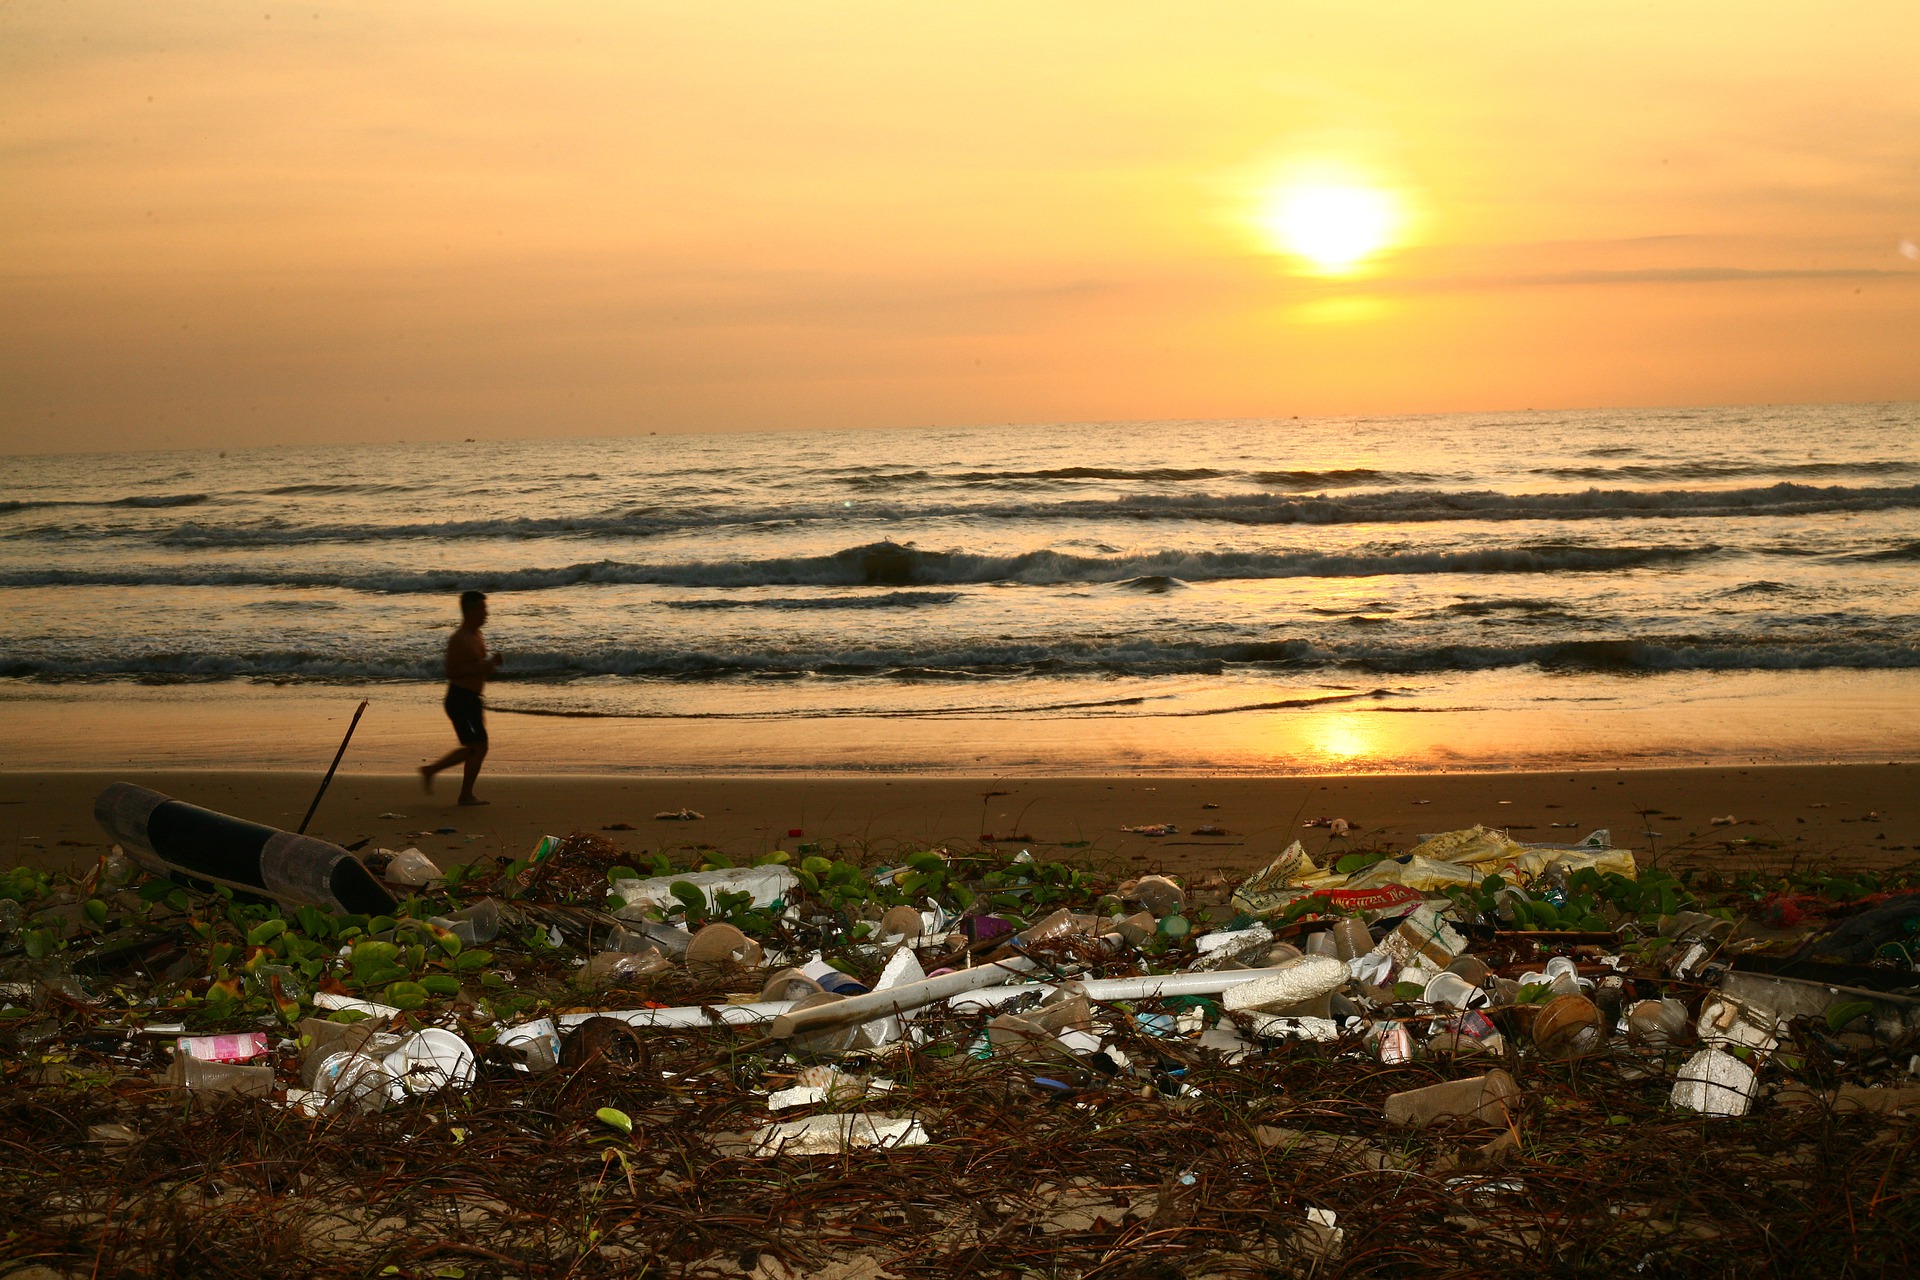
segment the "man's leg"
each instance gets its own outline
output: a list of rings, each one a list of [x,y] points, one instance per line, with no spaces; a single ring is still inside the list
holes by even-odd
[[[473,788],[488,750],[488,744],[483,741],[464,749],[465,755],[464,763],[463,786],[457,803],[464,806],[483,805],[489,802],[476,798],[473,793]]]
[[[437,761],[421,766],[419,770],[423,780],[423,785],[427,792],[431,794],[434,777],[440,772],[467,759],[471,748],[460,746],[451,751]]]

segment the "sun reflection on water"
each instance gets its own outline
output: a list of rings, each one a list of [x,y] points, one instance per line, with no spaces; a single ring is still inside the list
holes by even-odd
[[[1353,714],[1333,715],[1309,733],[1313,749],[1327,759],[1341,763],[1350,763],[1373,758],[1380,753],[1377,718]]]

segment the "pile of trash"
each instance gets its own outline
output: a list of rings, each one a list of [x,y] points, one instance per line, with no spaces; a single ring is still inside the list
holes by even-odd
[[[8,1091],[0,1136],[33,1156],[0,1183],[0,1255],[132,1271],[235,1263],[234,1249],[316,1248],[318,1219],[339,1274],[622,1273],[642,1261],[682,1274],[1021,1274],[1360,1274],[1410,1260],[1682,1275],[1701,1259],[1770,1257],[1794,1219],[1801,1261],[1913,1251],[1920,1077],[1920,897],[1902,876],[1713,884],[1643,866],[1599,831],[1576,845],[1526,844],[1480,827],[1317,864],[1298,841],[1238,884],[1120,873],[1001,848],[919,850],[879,865],[775,849],[750,867],[626,854],[598,833],[546,839],[527,855],[441,869],[416,849],[362,856],[122,787],[101,797],[101,822],[122,842],[88,874],[68,881],[19,867],[0,877],[0,1042]],[[281,1236],[230,1235],[243,1214],[282,1222]],[[421,1196],[451,1197],[452,1225]]]

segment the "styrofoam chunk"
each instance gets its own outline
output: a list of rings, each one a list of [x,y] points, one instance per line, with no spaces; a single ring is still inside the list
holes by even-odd
[[[1349,977],[1347,965],[1335,958],[1308,956],[1285,966],[1270,976],[1232,986],[1221,994],[1221,1005],[1226,1011],[1256,1010],[1271,1011],[1326,996],[1343,985]]]
[[[1737,1117],[1747,1114],[1756,1088],[1756,1073],[1748,1066],[1730,1054],[1708,1047],[1696,1053],[1682,1066],[1672,1093],[1672,1104],[1711,1116]]]

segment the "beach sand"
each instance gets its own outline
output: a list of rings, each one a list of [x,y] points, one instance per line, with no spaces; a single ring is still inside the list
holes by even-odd
[[[444,865],[495,855],[523,856],[542,835],[598,830],[635,854],[707,845],[738,861],[805,842],[883,854],[944,844],[969,847],[992,835],[1055,857],[1066,851],[1190,876],[1256,869],[1297,836],[1314,855],[1373,845],[1403,848],[1422,834],[1484,823],[1531,841],[1573,841],[1607,827],[1616,846],[1728,870],[1815,864],[1857,871],[1920,862],[1920,764],[1885,764],[1405,775],[1194,778],[654,778],[619,776],[483,776],[480,792],[493,802],[483,808],[456,807],[457,779],[444,777],[433,796],[423,794],[416,775],[344,774],[336,777],[313,822],[312,833],[345,844],[367,839],[370,848],[416,846]],[[315,774],[280,771],[0,772],[0,837],[11,863],[78,870],[106,850],[108,841],[90,816],[93,797],[110,781],[132,780],[188,802],[282,828],[297,827],[320,781]],[[1356,831],[1344,841],[1307,821],[1344,817]],[[1150,838],[1121,828],[1172,823],[1179,833]],[[654,815],[685,808],[703,815],[696,820],[664,821]],[[1208,824],[1228,835],[1197,835]]]

